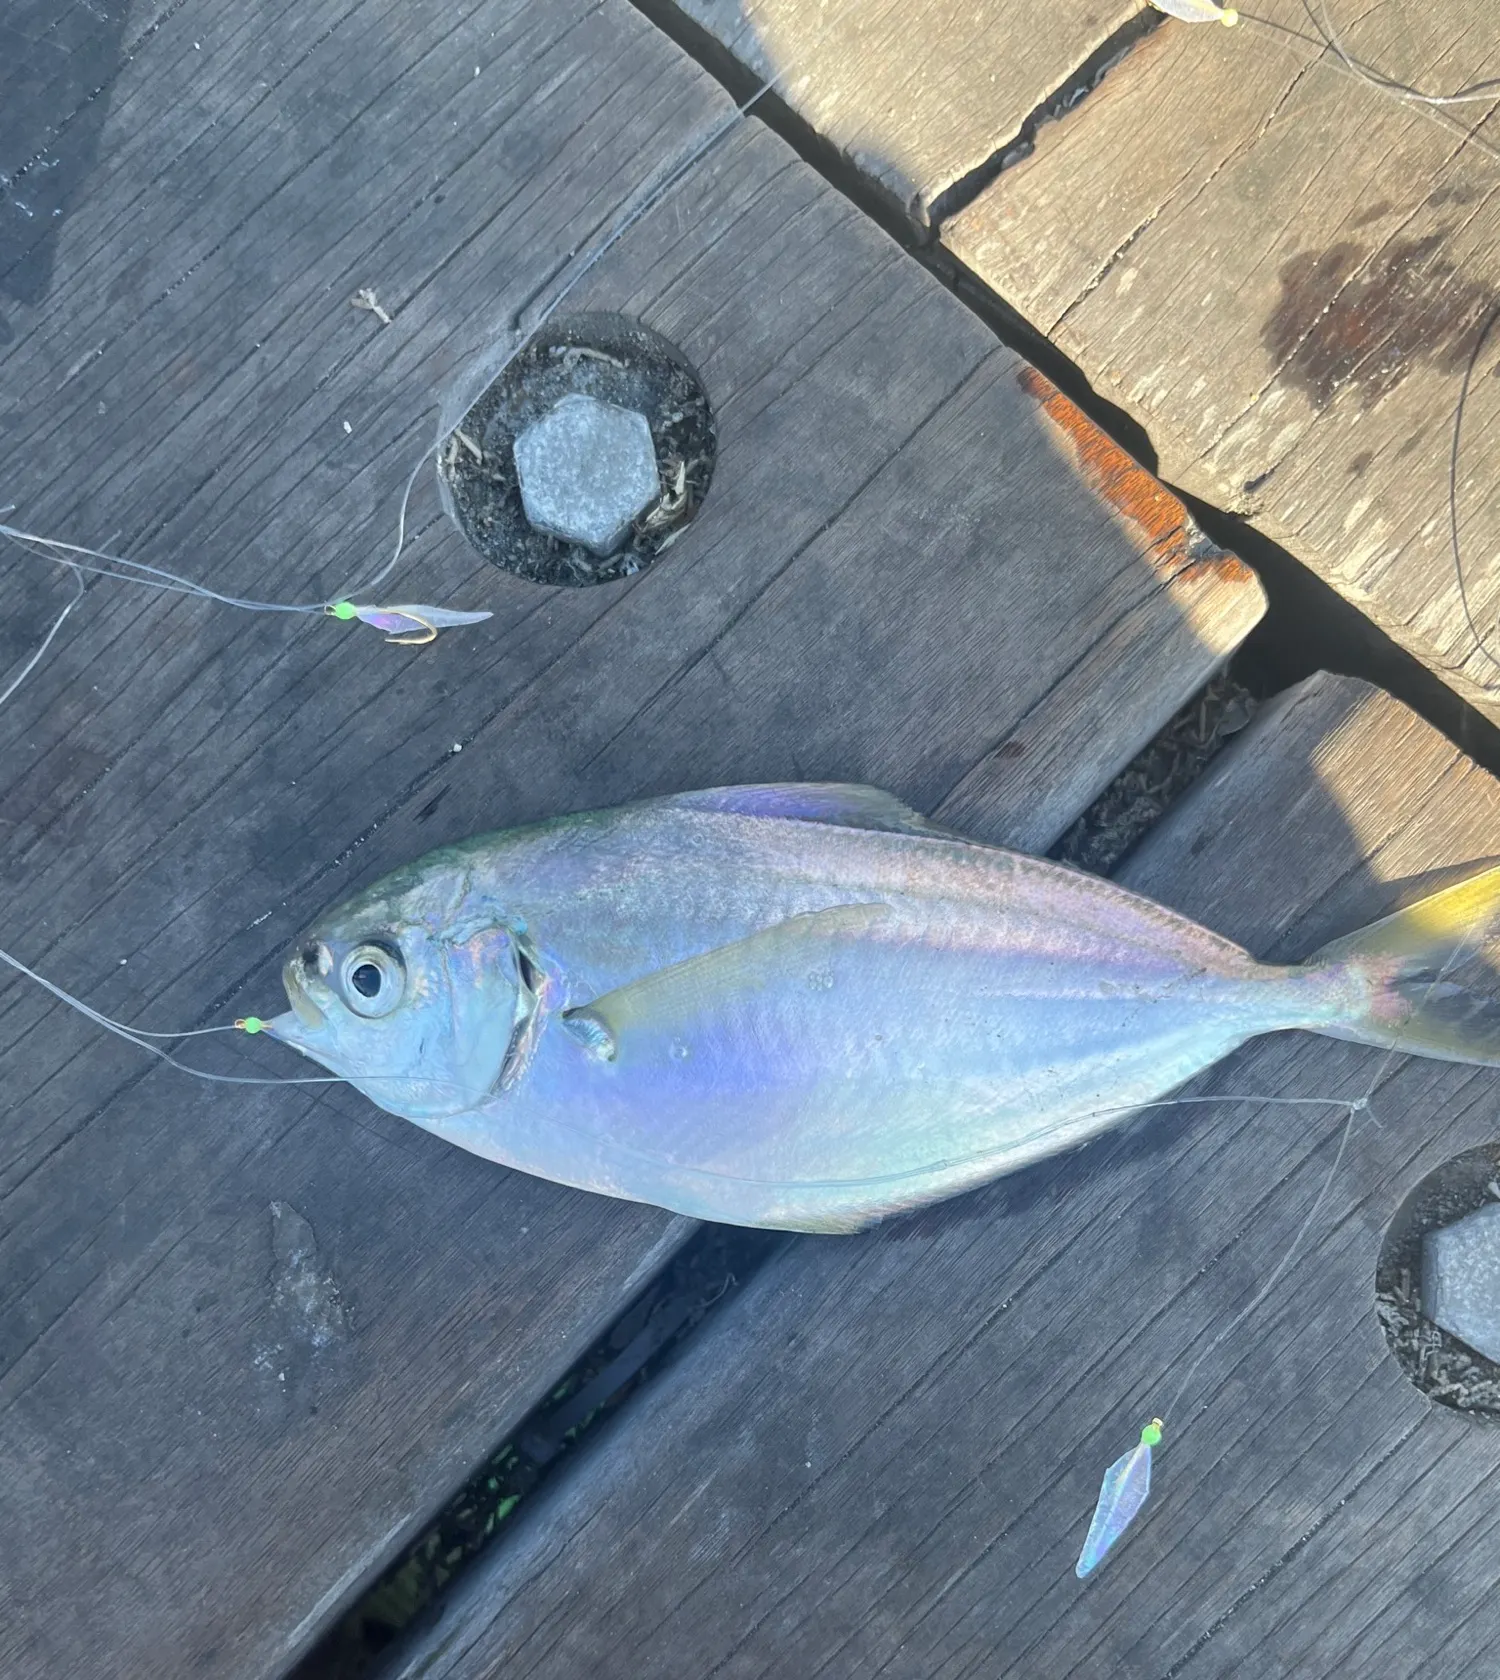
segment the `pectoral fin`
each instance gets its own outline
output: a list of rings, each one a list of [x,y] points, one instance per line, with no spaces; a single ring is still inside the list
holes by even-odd
[[[783,985],[831,939],[857,937],[891,914],[886,904],[864,903],[805,913],[736,942],[657,971],[564,1014],[564,1025],[588,1052],[609,1062],[629,1053],[632,1037],[671,1031],[690,1032],[694,1025],[756,992]]]

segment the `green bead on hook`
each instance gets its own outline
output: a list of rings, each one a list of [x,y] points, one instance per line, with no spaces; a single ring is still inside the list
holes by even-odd
[[[324,606],[328,615],[345,622],[357,619],[385,632],[387,641],[397,645],[420,646],[435,640],[440,629],[479,623],[493,616],[489,611],[459,611],[425,604],[388,606],[372,605],[361,606],[347,600],[340,600]]]

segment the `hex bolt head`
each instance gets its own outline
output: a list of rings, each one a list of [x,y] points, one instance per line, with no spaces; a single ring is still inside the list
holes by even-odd
[[[1446,1227],[1426,1232],[1422,1241],[1421,1309],[1423,1316],[1493,1361],[1500,1362],[1500,1204],[1492,1204]]]
[[[574,392],[516,436],[513,451],[523,509],[531,527],[562,540],[584,546],[601,559],[616,553],[629,535],[634,520],[659,497],[661,487],[651,429],[644,414]]]

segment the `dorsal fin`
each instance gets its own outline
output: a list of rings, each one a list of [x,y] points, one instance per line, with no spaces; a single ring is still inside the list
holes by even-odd
[[[684,809],[809,822],[846,827],[943,838],[961,838],[931,822],[896,797],[880,789],[857,784],[823,783],[752,784],[703,790],[672,796],[664,802]]]

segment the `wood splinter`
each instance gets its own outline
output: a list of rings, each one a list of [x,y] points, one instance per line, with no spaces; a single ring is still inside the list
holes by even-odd
[[[375,315],[384,327],[392,324],[393,318],[380,302],[374,288],[360,288],[349,300],[350,306],[367,311]]]

